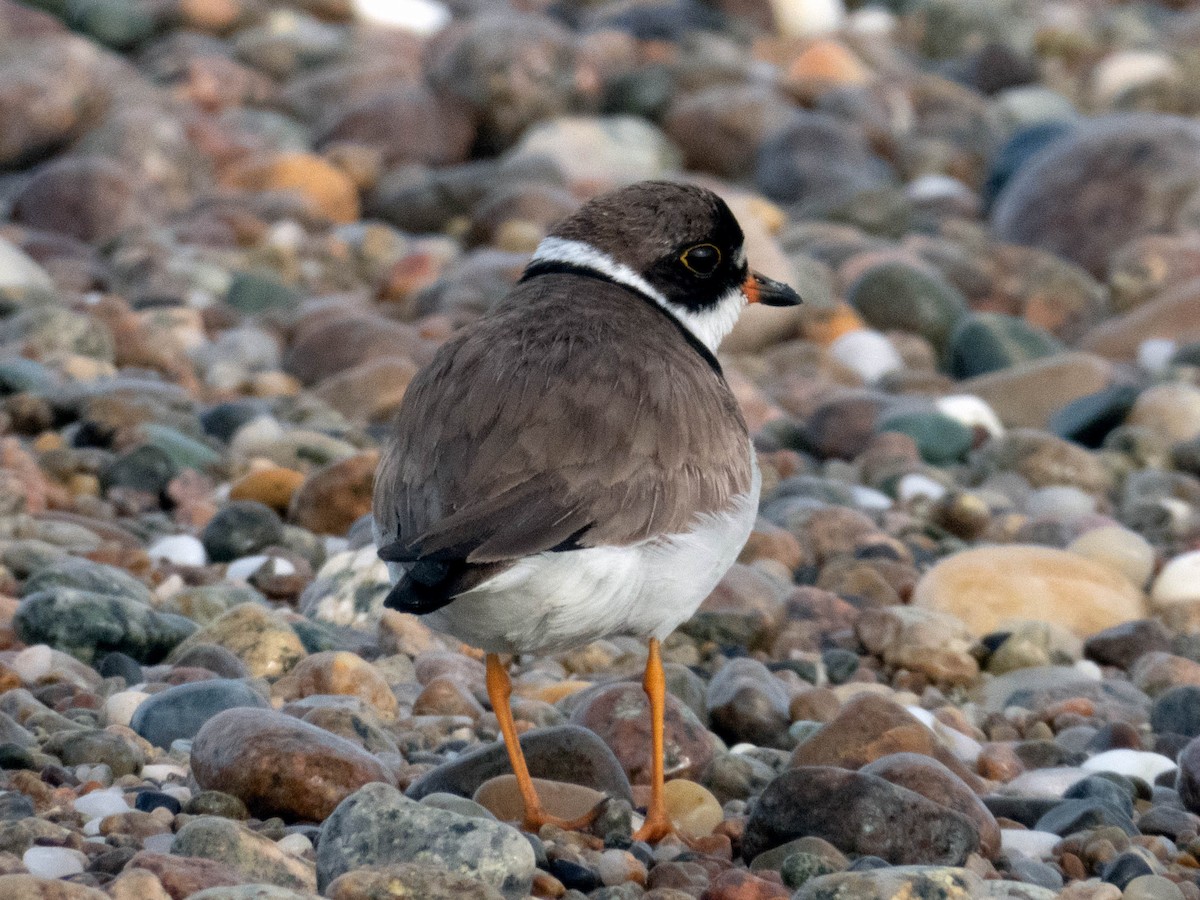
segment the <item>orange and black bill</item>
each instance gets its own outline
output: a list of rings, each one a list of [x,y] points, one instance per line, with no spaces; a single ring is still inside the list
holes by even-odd
[[[794,289],[783,283],[754,272],[751,272],[743,283],[742,288],[749,304],[759,303],[769,306],[782,307],[798,305],[802,303],[802,298]]]

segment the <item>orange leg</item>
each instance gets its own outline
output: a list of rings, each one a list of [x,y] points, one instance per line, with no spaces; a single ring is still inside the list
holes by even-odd
[[[652,638],[649,643],[649,654],[643,682],[643,686],[650,704],[652,736],[652,769],[651,798],[644,823],[634,836],[635,840],[653,842],[676,832],[665,809],[664,796],[664,723],[666,686],[658,638]]]
[[[526,830],[536,833],[543,824],[553,824],[568,830],[579,830],[585,828],[594,820],[596,812],[589,813],[575,820],[565,820],[549,814],[542,808],[519,743],[510,703],[512,688],[507,670],[494,652],[486,655],[486,685],[493,709],[497,717],[511,764],[525,807],[523,826]]]

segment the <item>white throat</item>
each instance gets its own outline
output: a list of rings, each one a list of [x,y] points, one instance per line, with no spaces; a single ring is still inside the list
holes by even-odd
[[[548,236],[541,241],[529,263],[562,263],[589,269],[630,288],[652,300],[676,320],[714,354],[723,339],[732,329],[747,300],[739,288],[732,289],[712,308],[699,312],[693,312],[670,303],[665,296],[631,268],[584,242]]]

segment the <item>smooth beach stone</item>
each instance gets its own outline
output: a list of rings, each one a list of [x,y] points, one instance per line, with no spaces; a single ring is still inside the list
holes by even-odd
[[[1065,836],[1077,831],[1105,826],[1113,826],[1122,830],[1132,836],[1138,832],[1127,814],[1101,799],[1068,799],[1062,801],[1041,817],[1035,825],[1033,830],[1049,832]]]
[[[948,370],[956,378],[965,379],[1008,368],[1015,365],[1054,356],[1065,348],[1053,335],[1019,318],[998,313],[973,313],[961,318],[949,339],[947,352]]]
[[[1151,386],[1138,396],[1126,420],[1127,425],[1147,428],[1160,434],[1172,443],[1191,440],[1200,435],[1200,388],[1184,383],[1168,383]]]
[[[152,597],[151,589],[125,570],[78,557],[71,557],[62,562],[32,573],[22,585],[21,596],[27,596],[42,591],[52,591],[62,588],[67,588],[99,594],[124,597],[150,605]]]
[[[178,470],[189,469],[205,471],[219,464],[222,458],[220,453],[207,444],[168,426],[148,421],[139,426],[138,431],[148,446],[162,450]]]
[[[912,437],[924,462],[936,466],[945,466],[961,460],[972,447],[975,435],[968,428],[952,417],[935,411],[893,414],[882,416],[877,428],[881,432],[898,432]]]
[[[969,630],[954,616],[934,610],[907,606],[890,606],[865,611],[856,623],[855,632],[868,651],[884,660],[886,664],[922,673],[937,683],[970,683],[979,673],[978,663],[971,654],[974,638]]]
[[[307,654],[299,636],[279,614],[256,602],[245,602],[233,607],[177,645],[169,661],[174,663],[198,645],[217,645],[231,651],[246,667],[250,675],[256,677],[275,677],[283,674]]]
[[[1200,601],[1200,550],[1181,554],[1168,561],[1156,577],[1151,587],[1150,593],[1152,604],[1159,609],[1180,605],[1191,604]]]
[[[979,847],[979,833],[968,817],[876,776],[829,767],[811,766],[788,770],[769,785],[752,809],[743,840],[743,858],[751,859],[774,846],[803,835],[820,836],[844,852],[878,856],[896,865],[916,864],[957,865]]]
[[[234,708],[218,713],[202,727],[192,743],[191,758],[193,776],[202,788],[229,793],[245,802],[251,811],[261,817],[275,816],[321,822],[340,801],[367,782],[394,783],[394,777],[377,759],[354,744],[310,724],[269,709]]]
[[[271,839],[253,831],[240,823],[216,816],[200,816],[191,819],[176,832],[170,851],[173,855],[210,859],[228,866],[250,880],[264,882],[295,890],[314,892],[316,887],[316,873],[312,864],[285,852]]]
[[[134,774],[140,771],[146,760],[142,749],[131,740],[106,730],[84,729],[57,732],[44,742],[43,750],[58,756],[66,766],[89,764],[96,765],[102,764],[107,765],[115,777]]]
[[[200,537],[212,562],[228,562],[251,554],[281,542],[283,534],[282,522],[276,512],[263,504],[253,501],[236,501],[226,505],[210,521]]]
[[[881,757],[898,752],[916,752],[936,759],[974,788],[977,782],[977,777],[944,746],[934,731],[904,707],[888,698],[869,693],[863,693],[848,699],[825,725],[797,745],[788,762],[790,768],[805,766],[835,766],[848,769],[857,769]]]
[[[590,730],[574,725],[561,725],[524,732],[519,739],[531,775],[545,780],[570,783],[591,788],[604,794],[629,801],[633,800],[629,781],[620,763],[606,744]],[[485,781],[511,771],[505,747],[500,743],[493,743],[465,753],[436,767],[412,783],[405,792],[410,799],[418,800],[432,793],[447,793],[471,797]]]
[[[731,743],[744,741],[760,745],[775,746],[790,724],[789,708],[790,698],[782,683],[772,675],[765,665],[748,657],[729,661],[710,681],[706,692],[705,705],[713,730]]]
[[[605,800],[605,795],[592,789],[564,782],[554,782],[536,778],[534,782],[539,798],[546,812],[567,820],[573,820],[589,813]],[[472,800],[498,820],[518,823],[524,818],[525,806],[514,775],[506,774],[486,780],[474,793]],[[441,804],[427,802],[431,796],[453,796],[449,795],[428,795],[420,801],[425,804],[463,814],[467,812]]]
[[[587,691],[571,715],[572,724],[583,726],[596,734],[608,745],[633,783],[650,783],[650,729],[648,701],[641,685],[626,682],[599,686]],[[669,692],[666,697],[664,766],[668,777],[692,778],[701,774],[713,757],[715,750],[714,738],[691,710]]]
[[[1175,231],[1181,202],[1193,192],[1200,176],[1196,150],[1200,145],[1200,131],[1186,118],[1150,113],[1108,116],[1088,121],[1025,165],[996,200],[992,222],[998,236],[1005,241],[1040,247],[1077,263],[1098,277],[1105,275],[1114,253],[1132,239],[1150,233]],[[1152,184],[1170,184],[1170,190],[1154,191]]]
[[[659,178],[680,167],[683,158],[678,149],[660,129],[647,120],[630,116],[599,116],[567,115],[535,124],[525,131],[510,152],[510,159],[539,157],[554,162],[569,181],[597,179],[611,183]]]
[[[1137,687],[1151,697],[1156,697],[1173,688],[1183,684],[1200,685],[1200,664],[1191,659],[1175,655],[1162,650],[1151,650],[1142,654],[1134,664],[1130,672],[1130,680]]]
[[[44,643],[67,652],[84,662],[91,662],[113,652],[121,652],[143,663],[158,662],[195,631],[195,624],[181,616],[157,612],[144,602],[126,597],[64,587],[57,587],[27,595],[21,602],[14,617],[14,628],[21,639],[30,644]]]
[[[1200,736],[1200,685],[1185,684],[1172,688],[1159,696],[1155,701],[1151,710],[1150,723],[1156,733],[1168,732],[1193,737]]]
[[[144,444],[122,454],[103,467],[100,473],[100,485],[106,492],[116,488],[127,488],[155,495],[161,494],[179,471],[166,453],[160,448]]]
[[[995,818],[971,788],[950,770],[935,759],[916,753],[897,753],[879,758],[860,769],[863,773],[877,776],[922,795],[928,799],[965,815],[974,823],[980,837],[980,852],[986,857],[995,859],[1001,851],[1001,833]]]
[[[1006,623],[1023,619],[1043,620],[1064,626],[1083,638],[1116,624],[1145,617],[1145,597],[1122,574],[1075,554],[1044,547],[1009,545],[966,550],[943,559],[921,577],[913,591],[912,604],[916,607],[942,611],[957,617],[979,636],[999,630]]]
[[[1090,529],[1078,537],[1066,548],[1069,552],[1076,553],[1094,561],[1111,567],[1125,575],[1133,586],[1141,588],[1147,584],[1154,570],[1156,559],[1155,549],[1146,539],[1136,532],[1118,525],[1111,525]]]
[[[1148,348],[1157,346],[1169,350],[1177,346],[1183,347],[1200,341],[1200,312],[1195,301],[1200,294],[1200,279],[1192,278],[1167,289],[1124,315],[1111,317],[1093,328],[1080,339],[1080,349],[1117,361],[1142,361]]]
[[[371,512],[371,502],[375,471],[379,461],[379,451],[370,450],[332,463],[310,474],[292,498],[288,513],[288,520],[316,534],[344,535],[359,518]]]
[[[275,683],[272,689],[272,696],[285,702],[316,694],[352,695],[361,698],[385,719],[394,719],[398,712],[398,704],[395,696],[381,674],[370,664],[355,654],[343,651],[328,651],[307,656]]]
[[[536,866],[533,847],[516,829],[498,822],[466,817],[411,801],[389,784],[368,784],[344,799],[322,825],[317,854],[318,879],[321,890],[347,871],[367,866],[428,860],[435,861],[451,871],[469,875],[487,883],[514,900],[528,894]]]
[[[346,550],[328,557],[299,598],[299,610],[310,619],[335,625],[361,627],[378,621],[383,612],[383,604],[393,584],[386,564],[379,558],[374,545],[358,549]]]
[[[847,289],[847,299],[869,325],[881,331],[895,330],[908,331],[921,335],[940,351],[944,350],[956,325],[967,309],[966,299],[956,288],[944,280],[937,272],[897,260],[882,262],[863,271]]]
[[[840,872],[820,876],[805,883],[794,896],[794,900],[832,900],[836,898],[853,898],[857,900],[892,900],[899,897],[937,897],[943,900],[972,900],[990,895],[985,890],[985,882],[968,869],[943,866],[917,865],[901,865],[869,871]]]
[[[243,681],[223,678],[173,686],[151,696],[139,705],[129,725],[132,729],[156,747],[169,748],[175,740],[193,738],[207,721],[223,710],[240,707],[269,708],[268,700]]]
[[[503,900],[504,895],[486,882],[451,870],[434,862],[423,861],[408,863],[394,863],[351,870],[333,880],[326,888],[325,896],[333,900],[374,900],[374,898],[409,897],[425,900]]]
[[[1117,383],[1057,406],[1043,426],[1059,437],[1092,448],[1101,447],[1113,432],[1121,427],[1138,396],[1138,388],[1132,385]]]

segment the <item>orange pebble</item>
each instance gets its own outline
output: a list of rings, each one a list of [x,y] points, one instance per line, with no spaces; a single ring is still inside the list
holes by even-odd
[[[276,466],[249,472],[233,484],[230,493],[230,500],[256,500],[282,513],[286,512],[293,496],[305,479],[303,474],[294,470]]]

